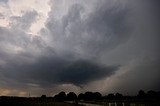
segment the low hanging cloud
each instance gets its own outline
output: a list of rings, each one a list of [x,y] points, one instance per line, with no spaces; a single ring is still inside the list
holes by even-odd
[[[80,86],[81,85],[86,84],[90,82],[95,80],[99,80],[103,78],[108,77],[111,75],[112,75],[117,71],[119,66],[107,66],[91,62],[92,61],[83,60],[71,61],[65,60],[61,57],[45,57],[37,60],[37,62],[31,64],[21,63],[20,64],[8,63],[8,65],[1,67],[1,75],[5,76],[14,81],[26,84],[31,82],[39,85],[43,87],[44,85],[48,86],[56,84],[72,84]]]

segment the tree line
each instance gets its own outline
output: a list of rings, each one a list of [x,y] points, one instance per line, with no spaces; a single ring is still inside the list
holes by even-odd
[[[83,101],[101,101],[99,102],[104,101],[154,101],[152,100],[156,101],[160,101],[160,91],[156,92],[156,91],[151,90],[147,92],[145,92],[142,90],[140,90],[137,94],[136,96],[125,96],[119,93],[112,93],[105,95],[100,94],[102,93],[96,92],[89,92],[81,93],[77,95],[77,94],[73,92],[65,93],[64,91],[60,92],[57,94],[51,97],[47,97],[46,95],[42,95],[41,97],[21,97],[9,96],[11,97],[7,96],[0,96],[0,102],[13,101],[13,102],[16,101],[20,100],[21,101],[61,101],[59,102],[68,101],[76,101],[74,102]]]
[[[156,92],[156,91],[151,90],[147,92],[145,92],[142,90],[140,90],[137,94],[136,96],[125,96],[119,93],[111,93],[107,95],[102,96],[102,94],[98,92],[89,92],[81,93],[77,95],[73,92],[71,92],[67,93],[67,94],[63,91],[53,96],[53,99],[57,101],[93,101],[108,100],[122,100],[129,99],[140,100],[138,99],[144,100],[149,99],[147,100],[154,99],[160,99],[160,91]],[[46,95],[43,95],[40,97],[45,98],[46,98]]]

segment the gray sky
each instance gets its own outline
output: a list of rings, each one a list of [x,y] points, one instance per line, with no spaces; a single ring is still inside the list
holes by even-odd
[[[5,95],[28,96],[29,92],[33,96],[39,96],[43,94],[50,96],[62,90],[68,92],[72,91],[78,93],[88,91],[97,91],[103,94],[119,92],[125,94],[129,94],[133,95],[137,93],[138,90],[142,89],[146,91],[149,90],[160,90],[160,82],[159,78],[160,74],[160,65],[159,30],[160,25],[159,22],[159,0],[80,0],[26,0],[28,1],[20,0],[0,0],[0,95]]]

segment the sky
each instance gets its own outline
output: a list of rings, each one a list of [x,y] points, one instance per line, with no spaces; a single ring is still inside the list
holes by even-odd
[[[99,92],[103,94],[114,93],[119,92],[125,95],[136,95],[141,88],[145,91],[150,90],[160,91],[160,78],[159,80],[160,73],[160,49],[159,45],[160,26],[159,21],[160,17],[159,12],[159,0],[0,0],[0,95],[15,96],[40,96],[44,94],[51,96],[61,91],[79,93],[88,91]]]

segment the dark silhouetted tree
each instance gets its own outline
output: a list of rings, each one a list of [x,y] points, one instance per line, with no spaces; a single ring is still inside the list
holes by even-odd
[[[115,99],[115,95],[113,93],[109,93],[111,94],[108,94],[107,98],[110,99]]]
[[[123,99],[123,95],[119,93],[116,93],[115,96],[116,99]]]
[[[98,92],[84,92],[86,93],[82,96],[84,99],[85,100],[98,100],[102,99],[102,95]]]
[[[85,94],[81,93],[78,95],[78,100],[85,100]]]
[[[85,94],[85,98],[83,99],[88,100],[92,100],[93,98],[93,93],[91,92],[85,92],[84,96]]]
[[[62,91],[63,92],[61,92],[58,94],[54,96],[54,99],[59,101],[63,101],[66,100],[66,93]]]
[[[78,100],[77,99],[77,95],[73,92],[69,92],[67,95],[67,100],[72,101]]]
[[[137,98],[145,98],[146,97],[146,93],[142,90],[139,91],[137,96],[139,97]]]
[[[96,100],[100,100],[102,97],[101,93],[97,92],[93,93],[93,99]]]
[[[157,96],[158,93],[154,92],[156,91],[151,90],[147,92],[147,97],[150,98],[157,98],[158,94]]]
[[[42,95],[41,97],[42,99],[46,99],[46,95]]]

